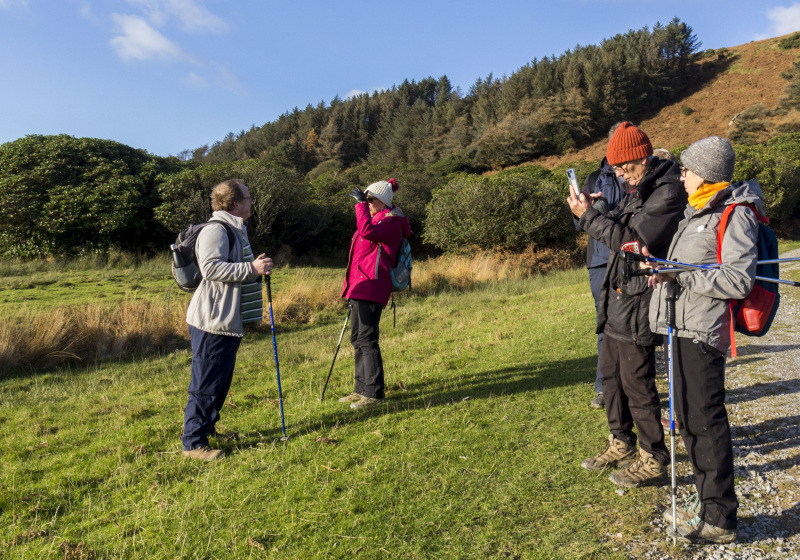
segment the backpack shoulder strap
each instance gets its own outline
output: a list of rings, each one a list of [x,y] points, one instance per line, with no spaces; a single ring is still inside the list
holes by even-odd
[[[219,220],[212,219],[206,223],[214,223],[222,225],[226,232],[228,239],[228,253],[230,259],[230,254],[233,249],[235,241],[235,234],[231,226],[223,221]]]
[[[722,263],[721,253],[724,234],[731,215],[737,206],[744,206],[750,208],[758,218],[758,213],[753,205],[748,203],[735,203],[727,206],[722,215],[718,231],[717,248],[717,262]],[[735,338],[735,300],[729,299],[728,303],[730,318],[730,337],[731,357],[737,357],[737,352]]]

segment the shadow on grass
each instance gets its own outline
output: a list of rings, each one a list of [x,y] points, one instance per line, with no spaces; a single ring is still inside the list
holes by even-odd
[[[385,403],[368,410],[352,411],[340,404],[342,408],[335,411],[325,411],[317,416],[302,420],[286,429],[290,436],[302,436],[318,432],[325,427],[358,424],[368,418],[389,414],[445,406],[466,401],[475,401],[503,395],[524,394],[559,387],[592,382],[596,371],[596,357],[590,356],[585,358],[502,368],[465,374],[459,374],[457,378],[428,378],[410,385],[407,391],[393,390]],[[254,433],[245,434],[234,448],[249,447],[270,438],[277,439],[281,436],[279,411],[275,406],[275,424],[277,428]],[[339,395],[331,395],[325,400],[335,401]],[[290,399],[284,394],[284,405]],[[588,412],[588,399],[586,405]]]

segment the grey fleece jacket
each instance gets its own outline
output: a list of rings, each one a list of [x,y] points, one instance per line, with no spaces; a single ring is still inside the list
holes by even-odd
[[[722,243],[721,265],[718,269],[696,270],[677,274],[679,289],[675,306],[676,336],[696,339],[726,353],[730,343],[730,317],[728,298],[741,299],[752,290],[756,271],[758,224],[756,214],[747,207],[737,207],[730,216]],[[674,237],[668,253],[668,259],[689,264],[712,264],[717,262],[717,235],[722,215],[727,205],[739,203],[752,203],[760,215],[764,216],[764,204],[761,189],[755,180],[733,184],[715,194],[704,207],[698,210],[689,205]],[[667,335],[665,288],[663,284],[658,286],[651,300],[650,311],[651,330]]]
[[[255,280],[258,276],[252,264],[243,262],[243,240],[247,235],[243,220],[224,211],[215,211],[212,218],[225,222],[232,227],[236,234],[234,244],[230,254],[228,254],[228,237],[223,225],[210,224],[202,229],[196,242],[195,253],[203,278],[192,298],[187,313],[187,324],[209,333],[241,337],[243,333],[242,320],[240,306],[242,282]]]

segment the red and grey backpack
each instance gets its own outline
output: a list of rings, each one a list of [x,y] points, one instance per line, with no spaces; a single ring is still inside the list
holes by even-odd
[[[780,300],[777,283],[757,279],[750,293],[743,299],[729,299],[729,306],[731,317],[731,357],[737,356],[734,334],[736,332],[751,336],[761,337],[769,331],[779,306]],[[771,261],[779,258],[778,244],[774,231],[767,225],[770,219],[760,216],[753,204],[731,204],[724,210],[720,223],[718,232],[717,261],[721,263],[722,242],[729,218],[736,206],[744,206],[755,212],[758,220],[757,261]],[[766,278],[779,278],[779,267],[778,263],[757,264],[755,276]]]

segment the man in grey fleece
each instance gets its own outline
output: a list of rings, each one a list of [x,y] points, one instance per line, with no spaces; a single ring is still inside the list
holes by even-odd
[[[237,353],[243,334],[243,324],[260,322],[263,310],[261,276],[270,274],[273,264],[271,259],[262,254],[254,258],[244,223],[251,216],[251,199],[249,191],[242,180],[232,179],[218,184],[211,192],[213,216],[199,234],[194,250],[203,278],[190,303],[187,314],[192,350],[191,378],[182,438],[183,455],[190,458],[209,461],[221,458],[222,450],[210,448],[208,437],[215,434],[215,427],[230,387]],[[233,233],[233,244],[229,240],[229,232]]]
[[[760,187],[755,181],[731,183],[734,170],[735,154],[728,140],[713,136],[696,142],[682,153],[681,179],[688,195],[688,205],[668,252],[668,259],[693,264],[720,264],[719,268],[673,273],[661,273],[650,278],[650,286],[657,286],[650,305],[650,323],[653,331],[666,335],[666,290],[660,282],[669,281],[677,283],[678,293],[675,303],[674,356],[674,379],[675,413],[695,475],[697,493],[676,516],[676,527],[681,538],[695,543],[730,543],[736,539],[738,501],[734,487],[734,465],[730,427],[725,406],[725,356],[731,341],[731,313],[727,300],[745,298],[754,286],[757,255],[758,219],[764,217],[764,202]],[[720,245],[717,240],[723,213],[732,206]],[[664,512],[664,518],[672,525],[672,508]]]

